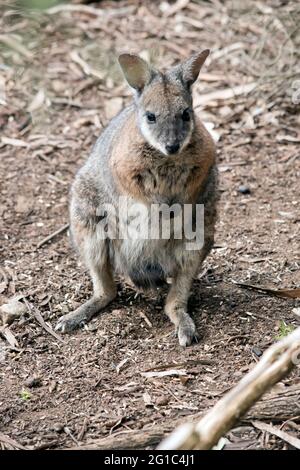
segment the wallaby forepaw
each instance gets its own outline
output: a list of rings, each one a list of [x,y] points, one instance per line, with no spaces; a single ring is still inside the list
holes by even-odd
[[[181,320],[181,321],[178,326],[177,333],[179,341],[180,346],[186,347],[190,345],[194,342],[198,342],[198,338],[199,338],[195,325],[192,319],[187,315]]]

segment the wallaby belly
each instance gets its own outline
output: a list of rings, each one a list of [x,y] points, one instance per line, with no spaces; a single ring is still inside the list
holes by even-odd
[[[167,277],[174,276],[185,260],[191,253],[185,253],[185,239],[175,239],[173,229],[173,219],[167,220],[165,225],[166,231],[162,233],[162,214],[153,215],[151,211],[151,205],[144,205],[132,198],[126,198],[118,208],[118,230],[115,234],[115,238],[110,241],[110,256],[116,271],[130,278],[137,287],[146,289],[156,287],[164,284]]]
[[[113,249],[112,255],[115,267],[118,272],[129,277],[136,286],[140,288],[153,288],[164,284],[167,277],[173,276],[178,269],[184,246],[181,241],[176,240],[176,244],[171,240],[135,240],[127,239],[125,240],[120,240],[112,245]]]

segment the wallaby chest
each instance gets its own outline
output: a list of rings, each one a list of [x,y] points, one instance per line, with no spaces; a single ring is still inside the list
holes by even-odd
[[[178,164],[170,162],[167,162],[163,164],[138,170],[132,173],[133,185],[136,185],[136,189],[148,200],[156,202],[158,200],[162,202],[171,202],[175,200],[182,203],[187,202],[190,198],[190,184],[193,179],[198,179],[200,171],[199,167],[193,164]]]

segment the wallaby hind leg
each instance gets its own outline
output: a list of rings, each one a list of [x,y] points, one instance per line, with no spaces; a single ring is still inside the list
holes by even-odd
[[[180,346],[189,346],[193,341],[197,341],[198,336],[195,325],[193,321],[187,312],[187,304],[190,290],[195,272],[190,270],[188,271],[180,271],[174,279],[166,300],[165,312],[173,323],[174,323]]]
[[[200,266],[209,252],[213,243],[213,239],[210,231],[207,231],[208,234],[203,247],[200,251],[194,254],[187,255],[186,262],[184,263],[182,268],[173,279],[172,285],[166,299],[165,312],[168,316],[175,326],[179,341],[180,346],[189,346],[194,341],[198,341],[198,334],[194,322],[187,312],[187,305],[190,291],[195,276]]]
[[[97,240],[96,234],[92,234],[87,232],[85,237],[80,236],[82,243],[79,242],[78,246],[79,250],[83,249],[83,253],[86,265],[89,269],[93,284],[93,296],[86,302],[74,311],[61,317],[57,324],[56,329],[64,333],[69,332],[77,328],[90,321],[94,315],[98,313],[110,303],[116,297],[116,286],[113,278],[113,274],[107,251],[107,240]]]

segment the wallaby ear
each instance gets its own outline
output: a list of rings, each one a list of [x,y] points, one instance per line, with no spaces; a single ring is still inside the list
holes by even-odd
[[[181,64],[180,68],[183,81],[187,83],[189,87],[195,82],[204,63],[211,50],[207,49],[199,53],[193,55],[188,59]]]
[[[127,82],[130,86],[139,91],[141,91],[145,86],[151,79],[153,71],[147,63],[143,59],[138,56],[131,54],[121,54],[118,59],[120,65]]]

